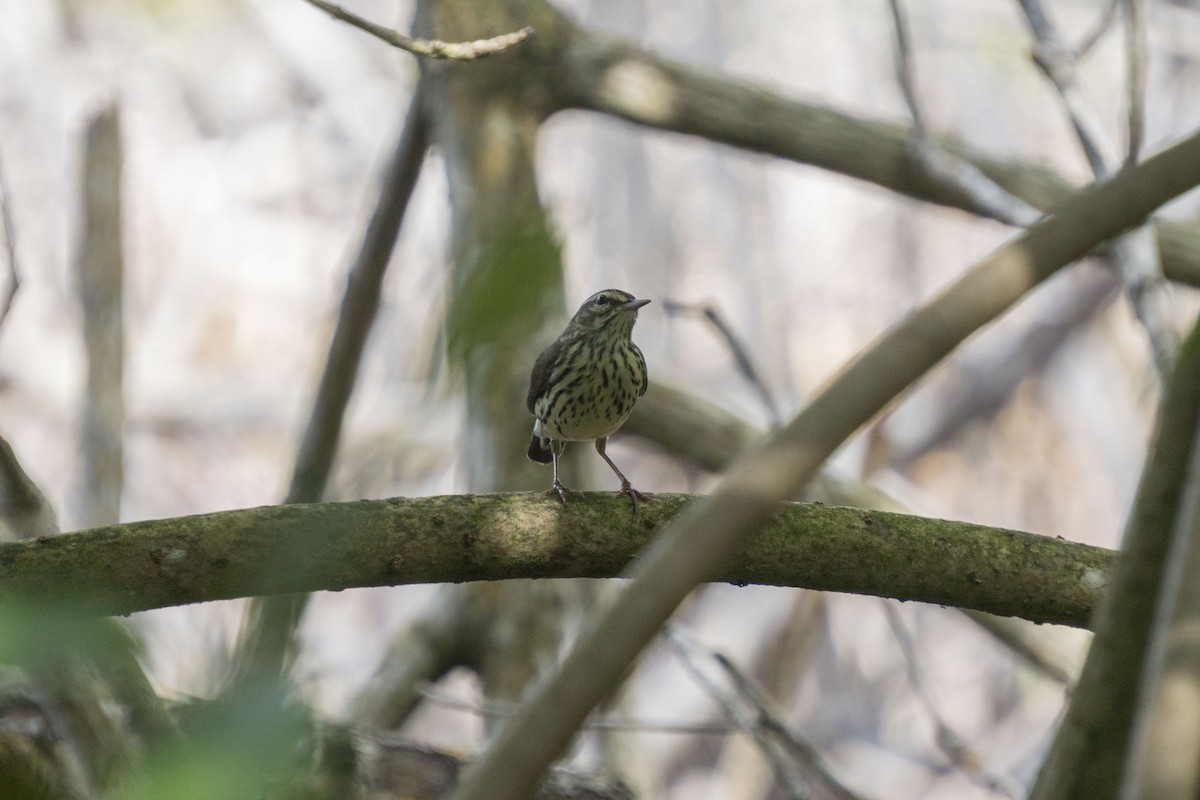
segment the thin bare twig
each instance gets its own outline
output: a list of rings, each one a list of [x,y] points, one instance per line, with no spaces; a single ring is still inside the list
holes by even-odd
[[[1024,789],[1015,780],[993,774],[985,768],[979,755],[973,751],[960,734],[948,725],[934,704],[919,668],[915,645],[893,602],[882,602],[888,623],[903,654],[909,679],[915,694],[935,728],[935,740],[939,748],[957,770],[973,782],[994,793],[1016,799],[1024,796]]]
[[[517,46],[534,34],[532,26],[486,39],[456,43],[410,37],[397,31],[373,23],[335,4],[320,0],[306,0],[311,4],[335,18],[360,29],[393,46],[416,55],[434,59],[470,61],[499,53]]]
[[[767,733],[762,723],[762,714],[751,714],[739,703],[737,698],[711,680],[696,662],[694,654],[711,656],[712,652],[676,626],[668,626],[664,631],[665,639],[679,659],[681,665],[691,678],[717,703],[728,720],[756,743],[772,767],[780,784],[789,797],[798,800],[807,800],[811,797],[806,783],[796,768]]]
[[[899,85],[916,128],[923,134],[925,130],[923,116],[916,98],[911,53],[911,39],[906,19],[900,5],[900,0],[889,0],[889,7],[893,18],[895,68]]]
[[[931,178],[957,189],[972,200],[976,212],[1017,227],[1028,227],[1042,216],[1041,212],[1022,200],[1007,192],[972,164],[935,145],[929,136],[916,94],[911,52],[911,39],[906,19],[900,5],[900,0],[889,0],[893,23],[897,80],[914,123],[915,133],[913,148],[916,159],[925,167]]]
[[[1019,0],[1034,39],[1033,59],[1058,92],[1096,179],[1100,181],[1109,178],[1118,162],[1114,147],[1105,135],[1099,120],[1079,89],[1076,72],[1076,54],[1065,45],[1063,37],[1038,0]],[[1121,277],[1136,317],[1147,332],[1158,373],[1165,382],[1174,363],[1179,345],[1178,335],[1171,325],[1169,303],[1157,247],[1151,226],[1147,224],[1114,241],[1109,250],[1113,263]],[[1136,75],[1145,67],[1133,64],[1137,60],[1145,61],[1144,51],[1134,46],[1134,33],[1128,37],[1131,80],[1130,143],[1140,148],[1143,89],[1134,87],[1144,82],[1144,75]]]
[[[20,286],[20,273],[15,236],[15,227],[12,219],[9,196],[3,170],[0,168],[0,221],[3,227],[7,265],[9,276],[9,283],[0,299],[0,326],[4,322],[12,306],[16,294]]]
[[[1091,32],[1086,35],[1074,51],[1074,58],[1076,62],[1081,61],[1094,47],[1110,28],[1117,15],[1119,9],[1124,0],[1109,0],[1109,4]]]
[[[1115,161],[1115,150],[1104,135],[1102,125],[1083,96],[1077,81],[1075,55],[1067,46],[1057,27],[1048,16],[1039,0],[1019,0],[1035,42],[1032,54],[1033,60],[1055,87],[1063,103],[1091,169],[1098,180],[1106,178],[1110,171],[1109,165]]]
[[[1128,139],[1125,165],[1132,165],[1137,163],[1144,142],[1145,128],[1145,102],[1147,63],[1146,40],[1146,26],[1144,0],[1125,0],[1127,8],[1126,43],[1128,78]]]
[[[782,711],[764,689],[755,681],[747,675],[723,653],[712,651],[711,656],[722,669],[733,684],[741,697],[755,708],[761,725],[769,732],[781,740],[789,754],[799,762],[820,796],[835,800],[859,800],[858,796],[845,787],[830,771],[816,747],[800,735],[786,722]]]
[[[668,314],[691,313],[700,315],[712,326],[725,343],[734,359],[738,370],[756,391],[771,418],[773,428],[777,428],[781,424],[782,416],[778,406],[755,365],[754,360],[749,351],[717,308],[711,304],[688,304],[666,299],[664,309]]]
[[[733,724],[664,722],[649,720],[605,716],[590,720],[582,727],[586,730],[594,731],[598,730],[690,735],[723,736],[740,729]],[[518,704],[500,701],[473,702],[453,697],[437,689],[428,682],[419,687],[419,694],[432,705],[494,719],[515,717],[521,712]]]

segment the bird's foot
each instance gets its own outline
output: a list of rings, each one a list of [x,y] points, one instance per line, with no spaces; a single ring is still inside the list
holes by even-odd
[[[653,498],[649,494],[640,492],[634,488],[628,480],[623,480],[621,487],[616,494],[617,498],[625,494],[630,498],[635,518],[638,514],[639,510],[639,501],[647,502],[651,502]]]
[[[564,507],[567,503],[565,496],[579,494],[580,491],[565,487],[561,482],[555,479],[551,488],[542,493],[548,496],[557,494]]]

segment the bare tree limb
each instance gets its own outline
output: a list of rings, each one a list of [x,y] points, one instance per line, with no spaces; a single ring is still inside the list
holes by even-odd
[[[538,492],[448,496],[265,507],[154,521],[140,521],[45,539],[0,544],[0,602],[80,601],[82,614],[125,614],[154,608],[239,597],[374,586],[565,577],[607,578],[619,575],[658,530],[690,515],[703,497],[655,493],[653,505],[637,521],[611,492],[582,493],[565,508]],[[1050,537],[907,515],[812,504],[786,504],[771,524],[725,563],[713,580],[872,594],[971,608],[1043,622],[1085,626],[1110,564],[1110,551]]]
[[[410,37],[395,30],[378,25],[358,16],[336,4],[321,0],[306,0],[311,4],[336,19],[360,29],[393,46],[418,56],[436,59],[463,61],[471,61],[508,50],[527,40],[535,32],[531,26],[519,30],[490,38],[467,42],[448,42]]]

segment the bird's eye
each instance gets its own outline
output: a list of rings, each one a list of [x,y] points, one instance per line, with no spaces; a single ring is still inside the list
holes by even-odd
[[[602,307],[608,305],[610,302],[610,298],[606,295],[602,295],[595,299],[595,304]]]

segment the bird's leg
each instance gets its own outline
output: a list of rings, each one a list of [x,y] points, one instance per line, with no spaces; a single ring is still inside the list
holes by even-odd
[[[565,442],[551,439],[551,447],[553,478],[552,487],[544,493],[545,495],[557,494],[561,502],[565,507],[567,494],[578,494],[577,490],[570,489],[564,486],[560,481],[558,475],[558,461],[559,457],[565,448]]]
[[[618,477],[621,482],[621,487],[617,493],[618,496],[622,494],[628,495],[632,503],[634,515],[637,515],[639,508],[639,500],[650,501],[649,496],[634,489],[629,481],[606,453],[607,436],[595,440],[595,446],[597,451]]]

